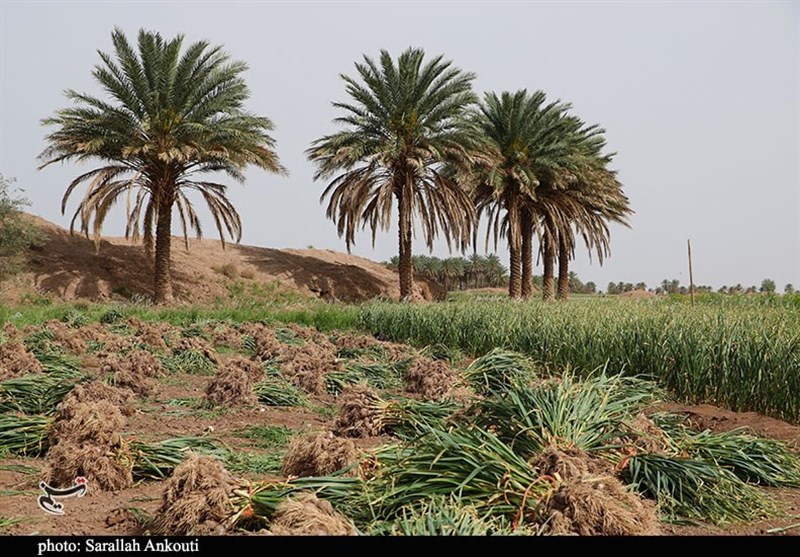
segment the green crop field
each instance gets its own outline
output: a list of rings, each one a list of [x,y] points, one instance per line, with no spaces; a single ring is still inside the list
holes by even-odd
[[[570,367],[585,373],[603,366],[608,372],[642,376],[657,381],[676,396],[689,401],[709,401],[741,411],[750,410],[793,421],[800,419],[800,297],[723,298],[712,296],[701,300],[693,307],[684,300],[629,300],[614,298],[587,298],[564,304],[520,303],[498,298],[470,299],[441,304],[417,305],[379,303],[363,306],[358,325],[367,331],[383,333],[393,340],[412,343],[416,345],[441,344],[479,356],[497,347],[519,351],[554,369]]]

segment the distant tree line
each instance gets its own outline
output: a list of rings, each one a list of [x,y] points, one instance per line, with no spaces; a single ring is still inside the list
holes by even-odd
[[[717,293],[724,294],[741,294],[768,293],[773,293],[777,292],[776,283],[771,278],[764,278],[760,287],[754,285],[744,286],[740,283],[731,286],[725,285],[716,290]],[[651,291],[660,294],[688,294],[690,290],[688,286],[680,284],[679,279],[664,279],[659,286]],[[694,292],[714,292],[713,287],[705,285],[694,285]],[[794,285],[790,283],[784,286],[784,293],[791,294],[795,292]],[[620,293],[610,291],[613,283],[609,285],[609,293]]]
[[[428,279],[439,284],[446,290],[462,290],[474,288],[499,287],[506,287],[508,283],[508,271],[498,256],[493,254],[485,256],[474,254],[468,258],[460,257],[439,258],[434,256],[418,255],[412,256],[412,267],[416,277]],[[399,256],[394,256],[384,265],[393,270],[399,270]]]

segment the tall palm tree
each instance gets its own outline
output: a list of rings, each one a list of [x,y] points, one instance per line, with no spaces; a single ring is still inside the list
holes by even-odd
[[[504,92],[499,96],[494,93],[487,93],[475,117],[475,122],[486,142],[486,152],[492,161],[488,168],[479,168],[473,173],[474,197],[478,214],[487,213],[489,221],[486,240],[493,232],[495,245],[499,236],[505,234],[508,239],[510,254],[509,296],[520,299],[522,291],[523,229],[528,226],[525,205],[535,198],[535,191],[541,180],[549,176],[553,162],[557,159],[562,149],[558,127],[562,125],[561,114],[569,107],[557,101],[547,104],[545,94],[540,90],[530,95],[525,89],[514,93]]]
[[[558,248],[559,270],[557,291],[556,295],[557,299],[566,300],[569,292],[569,260],[573,257],[576,240],[576,234],[582,237],[591,257],[592,251],[596,253],[599,262],[602,266],[604,258],[610,255],[610,230],[607,224],[614,222],[629,227],[627,216],[634,212],[629,208],[628,199],[624,194],[615,172],[601,168],[588,171],[578,171],[575,175],[574,183],[563,195],[571,204],[569,216],[571,222],[559,229],[559,243]]]
[[[614,154],[603,154],[605,147],[604,130],[595,125],[587,126],[577,117],[563,113],[559,117],[561,125],[555,128],[553,142],[561,146],[556,156],[552,156],[547,172],[542,174],[534,196],[526,201],[525,209],[531,214],[530,227],[522,231],[525,236],[532,235],[535,230],[540,239],[540,253],[544,266],[542,283],[543,299],[548,300],[553,298],[566,299],[569,291],[569,260],[574,255],[576,236],[582,237],[590,254],[595,251],[601,264],[609,252],[609,235],[608,223],[612,221],[627,225],[625,218],[631,211],[614,172],[607,168]],[[523,285],[532,279],[524,272],[532,269],[532,262],[523,266]],[[556,259],[558,263],[558,289],[554,288]]]
[[[432,250],[434,238],[442,231],[451,249],[453,241],[462,250],[467,247],[475,219],[475,209],[469,196],[445,170],[445,163],[456,168],[473,163],[477,155],[475,135],[462,116],[477,100],[470,87],[475,75],[460,70],[438,56],[424,63],[424,50],[408,49],[395,60],[384,49],[377,63],[366,55],[363,62],[355,64],[360,80],[342,75],[351,103],[333,103],[346,114],[333,121],[346,126],[345,130],[317,139],[307,152],[308,158],[317,165],[316,179],[331,179],[320,199],[329,198],[327,216],[336,222],[339,235],[344,236],[348,249],[354,242],[357,225],[371,227],[373,246],[377,229],[387,230],[391,221],[394,202],[398,210],[400,294],[404,300],[412,294],[413,274],[411,263],[413,216],[418,215],[427,248]]]
[[[224,231],[238,243],[241,236],[241,220],[226,195],[226,185],[201,177],[206,172],[222,172],[242,183],[244,169],[251,164],[271,172],[284,173],[274,149],[275,142],[268,132],[274,128],[269,118],[252,115],[242,108],[250,93],[241,75],[248,68],[244,62],[232,61],[222,49],[200,40],[182,51],[183,35],[167,41],[157,33],[140,30],[136,52],[120,29],[112,31],[114,56],[100,52],[101,64],[96,66],[92,75],[107,93],[106,100],[71,90],[65,93],[74,106],[57,111],[55,116],[43,120],[43,124],[57,128],[47,136],[48,146],[41,155],[42,167],[62,161],[100,161],[103,165],[80,175],[68,186],[62,202],[62,213],[72,192],[83,182],[90,184],[72,219],[71,232],[79,217],[81,231],[89,236],[90,223],[97,243],[108,211],[125,194],[132,196],[125,236],[139,239],[140,220],[146,252],[151,253],[155,241],[154,295],[157,303],[172,300],[170,269],[172,210],[176,208],[188,249],[187,227],[202,235],[201,223],[187,192],[194,191],[206,202],[224,245]]]

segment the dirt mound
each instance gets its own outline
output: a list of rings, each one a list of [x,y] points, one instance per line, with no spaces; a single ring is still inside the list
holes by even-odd
[[[246,323],[239,326],[240,335],[252,337],[254,346],[254,357],[260,361],[266,361],[278,357],[281,353],[284,347],[277,338],[273,330],[263,324],[257,323]]]
[[[230,406],[255,404],[257,400],[253,392],[253,385],[265,374],[259,365],[247,359],[240,357],[235,357],[226,362],[207,386],[205,394],[206,400],[213,404]]]
[[[111,403],[117,407],[123,415],[129,416],[133,414],[132,401],[133,395],[129,390],[125,390],[109,385],[101,380],[96,380],[78,385],[70,391],[61,403],[59,407],[59,412],[64,416],[68,415],[73,412],[75,407],[83,403],[87,403],[104,400]]]
[[[132,509],[124,507],[119,507],[111,510],[105,519],[105,524],[107,528],[113,529],[118,532],[136,532],[138,535],[141,525],[140,521]]]
[[[405,371],[406,392],[418,395],[426,399],[438,400],[446,396],[454,386],[456,379],[456,375],[446,362],[422,357],[417,357]]]
[[[89,482],[90,490],[115,491],[129,487],[133,484],[132,465],[124,456],[127,451],[121,435],[127,420],[113,403],[102,400],[94,402],[76,403],[61,408],[52,427],[50,435],[50,447],[45,457],[45,481],[54,486],[64,486],[71,485],[77,476],[84,476]]]
[[[288,498],[280,503],[271,524],[270,532],[275,535],[329,535],[333,536],[350,535],[357,535],[357,531],[353,523],[334,510],[329,501],[318,499],[315,495],[303,493]]]
[[[332,344],[328,342],[328,345],[310,343],[299,346],[286,346],[282,353],[281,362],[281,372],[298,387],[311,394],[322,395],[326,393],[325,375],[330,372],[338,370],[340,366],[335,354]]]
[[[377,404],[379,400],[373,389],[365,385],[357,384],[345,388],[338,399],[340,410],[333,427],[334,433],[347,437],[367,437],[380,435],[382,430],[381,416]]]
[[[0,381],[24,375],[44,372],[42,366],[38,360],[32,354],[27,351],[25,347],[21,342],[11,341],[0,345]]]
[[[152,528],[154,534],[161,535],[219,534],[225,532],[224,521],[233,512],[229,496],[235,486],[234,479],[218,460],[207,456],[190,455],[187,459],[175,468],[171,477],[165,481],[161,506],[153,519]]]
[[[357,458],[356,448],[352,440],[337,437],[331,432],[319,432],[293,438],[289,444],[282,463],[282,473],[288,476],[304,477],[309,476],[326,476],[356,462]]]
[[[614,475],[610,464],[590,457],[577,450],[565,451],[549,447],[532,464],[542,475],[551,477],[557,487],[546,499],[540,511],[540,520],[548,533],[558,535],[570,534],[587,535],[650,535],[659,533],[659,523],[654,503],[643,499],[625,487]]]
[[[188,250],[182,248],[182,238],[173,238],[172,263],[173,286],[177,300],[198,303],[230,298],[233,284],[259,290],[264,284],[286,292],[348,302],[359,302],[375,298],[399,299],[399,281],[397,273],[378,263],[360,257],[328,250],[275,249],[227,244],[225,250],[218,240],[190,240]],[[28,266],[30,270],[19,282],[28,286],[5,286],[3,297],[18,303],[25,293],[42,292],[65,300],[82,299],[104,301],[115,299],[129,299],[134,296],[152,296],[153,264],[145,255],[140,245],[121,238],[104,237],[96,247],[93,241],[38,217],[28,216],[44,232],[45,242],[29,251]],[[414,298],[429,300],[443,296],[442,288],[418,277],[415,281]]]

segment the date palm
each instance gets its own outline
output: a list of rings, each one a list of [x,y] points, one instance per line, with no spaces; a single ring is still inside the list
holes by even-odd
[[[493,159],[490,167],[477,169],[471,179],[475,185],[474,198],[479,214],[486,213],[488,217],[487,240],[493,232],[496,246],[500,234],[508,238],[510,257],[509,295],[513,298],[522,298],[522,273],[523,249],[530,250],[530,244],[523,245],[523,230],[530,228],[530,213],[525,209],[536,197],[536,191],[543,180],[551,180],[558,162],[565,156],[563,134],[560,129],[564,122],[561,115],[570,107],[557,101],[547,103],[545,93],[539,90],[530,95],[525,89],[515,93],[503,92],[500,96],[488,92],[474,120],[487,143],[486,154]]]
[[[167,41],[157,33],[140,30],[136,51],[120,29],[111,32],[115,55],[99,52],[102,63],[94,68],[93,76],[108,96],[104,99],[68,90],[65,95],[73,104],[42,123],[57,128],[45,138],[49,144],[40,157],[44,162],[40,168],[62,161],[100,161],[102,165],[80,175],[68,186],[62,202],[62,213],[73,191],[85,181],[89,185],[72,219],[71,232],[79,218],[81,230],[88,238],[90,226],[97,242],[109,209],[125,195],[129,201],[126,237],[143,240],[146,252],[151,253],[155,242],[154,290],[156,302],[172,300],[170,269],[172,210],[176,209],[188,249],[187,228],[202,236],[202,226],[188,192],[194,192],[206,203],[224,246],[225,233],[238,242],[241,236],[240,218],[226,195],[227,185],[203,178],[202,174],[219,171],[242,183],[244,170],[249,164],[274,173],[284,173],[274,149],[275,141],[268,133],[274,128],[269,118],[252,115],[242,108],[250,93],[241,74],[248,68],[244,62],[232,61],[222,48],[201,40],[182,50],[183,35]]]
[[[389,228],[395,203],[398,214],[400,295],[407,300],[412,294],[413,272],[411,260],[412,248],[413,216],[418,216],[426,245],[431,251],[435,237],[441,232],[452,249],[452,241],[462,250],[468,246],[476,212],[469,195],[445,170],[474,163],[476,138],[462,116],[477,100],[471,89],[474,74],[464,72],[438,56],[426,62],[421,49],[408,49],[394,61],[387,51],[382,51],[377,62],[365,55],[363,62],[355,64],[359,79],[343,75],[350,102],[333,104],[344,113],[333,121],[346,127],[343,131],[314,140],[307,152],[308,158],[317,165],[316,179],[330,180],[320,199],[329,198],[326,215],[335,221],[339,235],[344,236],[348,249],[354,244],[357,227],[371,227],[373,246],[378,228],[385,231]]]
[[[537,198],[531,205],[531,211],[539,216],[541,247],[541,254],[544,260],[543,297],[550,300],[553,296],[555,258],[558,260],[558,286],[555,294],[558,299],[566,299],[569,291],[569,260],[574,255],[576,236],[582,237],[590,255],[595,252],[600,263],[610,254],[610,234],[608,223],[615,222],[628,226],[626,219],[632,212],[615,173],[608,168],[614,154],[603,154],[606,144],[604,136],[605,131],[597,126],[587,126],[575,116],[563,116],[567,121],[561,129],[565,131],[564,141],[568,146],[568,157],[563,160],[559,172],[561,179],[553,181],[545,181],[537,192]]]

